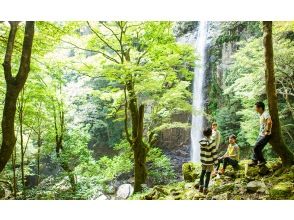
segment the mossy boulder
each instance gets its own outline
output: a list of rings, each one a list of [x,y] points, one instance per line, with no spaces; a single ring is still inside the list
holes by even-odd
[[[213,194],[220,194],[230,191],[234,190],[234,185],[236,184],[232,183],[230,183],[226,184],[220,185],[214,188],[213,187],[213,191],[212,189]]]
[[[293,196],[293,183],[289,182],[281,182],[273,186],[270,190],[270,195],[271,199],[284,199]]]
[[[160,199],[160,198],[168,195],[169,194],[169,190],[166,187],[162,186],[155,186],[150,193],[149,193],[142,198],[142,199],[149,200],[156,200]]]
[[[266,192],[267,189],[265,183],[262,181],[252,181],[248,183],[246,187],[248,192],[253,192],[251,193],[260,192]]]
[[[217,195],[212,196],[212,200],[228,200],[229,195],[228,195],[227,191],[226,193],[224,193]]]
[[[271,169],[272,172],[274,172],[282,168],[282,163],[280,159],[278,160],[276,160],[267,162],[267,165],[269,169]]]
[[[264,176],[270,173],[270,169],[266,166],[265,165],[263,166],[257,166],[251,167],[247,165],[249,164],[245,165],[245,177],[250,178],[254,178],[260,176]]]
[[[182,173],[185,181],[188,182],[194,182],[197,178],[199,175],[199,173],[201,169],[200,167],[202,166],[199,164],[198,164],[191,162],[186,162],[188,163],[183,163],[182,168]]]

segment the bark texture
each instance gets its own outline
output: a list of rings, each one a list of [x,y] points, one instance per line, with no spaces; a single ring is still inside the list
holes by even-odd
[[[281,130],[279,117],[278,104],[278,99],[277,95],[275,78],[274,65],[273,43],[272,40],[272,21],[263,21],[263,43],[264,47],[265,67],[266,91],[267,93],[269,112],[271,116],[273,124],[272,129],[272,137],[270,142],[272,146],[274,151],[281,157],[283,164],[287,166],[294,164],[294,156],[292,152],[288,148],[283,140]]]
[[[2,121],[2,142],[0,152],[0,171],[1,173],[9,160],[12,154],[16,141],[14,126],[17,99],[27,79],[30,68],[30,64],[32,48],[34,33],[34,21],[27,21],[25,27],[25,33],[23,41],[21,58],[19,67],[16,76],[13,76],[12,71],[11,63],[12,57],[15,41],[16,35],[18,28],[19,22],[12,21],[14,22],[10,22],[10,30],[6,50],[3,66],[6,84],[6,90]]]

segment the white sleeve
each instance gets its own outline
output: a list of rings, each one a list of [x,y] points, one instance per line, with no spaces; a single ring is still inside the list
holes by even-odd
[[[269,117],[270,119],[270,114],[267,112],[266,111],[263,115],[263,117],[266,121]]]

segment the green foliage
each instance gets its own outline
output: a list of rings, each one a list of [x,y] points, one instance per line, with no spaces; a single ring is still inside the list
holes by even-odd
[[[232,132],[238,136],[238,142],[241,147],[241,152],[243,157],[248,157],[251,152],[249,146],[253,146],[258,135],[258,125],[259,127],[258,115],[253,108],[256,101],[264,101],[266,104],[266,97],[264,71],[264,64],[262,40],[260,28],[258,22],[225,22],[221,28],[221,33],[214,43],[223,46],[227,42],[233,42],[238,50],[233,52],[231,64],[223,70],[224,78],[220,87],[215,79],[209,95],[215,94],[218,98],[209,105],[211,111],[219,126],[224,141]],[[294,47],[293,42],[286,37],[284,33],[293,30],[293,26],[291,22],[287,23],[276,22],[274,30],[274,56],[280,115],[284,137],[289,146],[293,147],[293,137],[288,133],[292,132],[293,116],[292,118],[293,106],[293,97],[289,97],[289,92],[294,90],[289,84],[291,80],[289,77],[293,76],[293,67],[289,64],[293,62],[293,51]],[[269,146],[265,150],[265,154],[269,157],[276,157]],[[216,64],[212,64],[213,68],[216,68]],[[222,56],[218,53],[218,57]],[[218,100],[222,100],[221,104]]]

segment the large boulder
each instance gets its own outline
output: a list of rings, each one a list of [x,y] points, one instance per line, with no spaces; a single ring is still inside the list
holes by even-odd
[[[200,164],[196,164],[192,162],[186,162],[188,163],[183,163],[182,168],[182,173],[185,181],[188,182],[194,182],[197,178],[199,176],[200,168],[201,165]]]
[[[252,181],[248,183],[246,187],[247,191],[250,192],[254,193],[257,192],[266,192],[267,188],[264,182],[262,181]]]
[[[133,186],[130,184],[124,184],[120,186],[119,186],[117,191],[116,193],[116,197],[119,199],[126,199],[128,198],[133,194],[134,190]]]
[[[270,190],[270,197],[273,199],[282,199],[287,198],[293,196],[294,193],[293,188],[293,183],[289,182],[281,182],[273,186]]]

